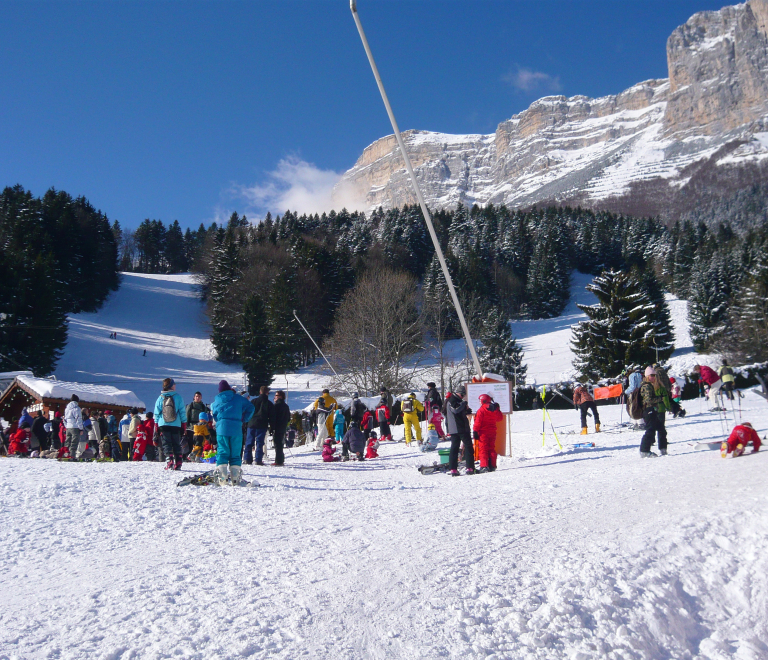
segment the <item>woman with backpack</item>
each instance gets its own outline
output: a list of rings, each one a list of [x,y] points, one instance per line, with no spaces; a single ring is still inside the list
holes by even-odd
[[[182,465],[181,439],[182,427],[186,422],[186,413],[183,399],[176,391],[175,381],[171,378],[165,378],[162,384],[162,391],[156,402],[154,410],[154,416],[158,424],[163,449],[167,458],[166,469],[180,470]]]
[[[646,426],[646,430],[641,441],[640,454],[642,458],[655,457],[659,455],[651,451],[651,446],[655,441],[657,433],[660,453],[663,456],[667,455],[667,436],[665,426],[665,414],[670,408],[667,390],[661,384],[656,382],[656,374],[653,366],[648,366],[645,371],[645,377],[640,388],[640,397],[642,401],[643,417]]]

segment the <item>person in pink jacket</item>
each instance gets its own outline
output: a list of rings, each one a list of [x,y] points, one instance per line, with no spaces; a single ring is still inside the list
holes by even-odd
[[[322,454],[322,460],[325,462],[332,462],[340,460],[340,456],[335,456],[336,449],[333,445],[333,438],[327,437],[323,445]]]
[[[718,393],[723,384],[723,382],[715,371],[705,365],[696,365],[693,370],[694,374],[698,376],[699,381],[709,385],[709,395],[710,405],[712,406],[711,410],[716,411],[722,410],[718,403],[717,398]]]
[[[444,417],[441,412],[439,406],[433,404],[432,408],[432,412],[428,420],[427,419],[428,424],[433,424],[438,435],[441,440],[445,438],[445,434],[443,430],[442,423]]]
[[[497,403],[487,394],[482,394],[479,398],[481,405],[475,416],[473,426],[473,437],[477,442],[480,465],[478,472],[492,472],[496,469],[497,455],[495,449],[497,424],[503,420],[503,416]]]

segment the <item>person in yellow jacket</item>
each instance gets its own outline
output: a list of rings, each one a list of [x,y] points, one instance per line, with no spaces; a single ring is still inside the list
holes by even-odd
[[[422,437],[418,413],[424,411],[424,406],[416,397],[415,393],[412,392],[405,398],[401,402],[401,410],[403,414],[403,420],[405,428],[405,439],[406,445],[410,445],[413,438],[411,426],[415,427],[416,439],[421,445]]]
[[[324,389],[321,396],[324,398],[325,403],[325,407],[331,410],[331,414],[328,415],[325,425],[328,431],[328,437],[334,438],[335,436],[333,424],[333,419],[334,415],[332,414],[338,405],[336,399],[331,396],[328,389]],[[313,403],[313,408],[317,410],[318,406],[319,398]]]

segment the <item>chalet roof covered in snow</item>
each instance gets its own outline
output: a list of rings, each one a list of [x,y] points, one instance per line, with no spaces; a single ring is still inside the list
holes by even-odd
[[[111,386],[62,381],[37,378],[31,376],[21,375],[15,379],[23,388],[35,394],[41,399],[70,399],[73,394],[77,395],[82,402],[108,404],[118,406],[145,408],[145,404],[131,390],[121,390]]]

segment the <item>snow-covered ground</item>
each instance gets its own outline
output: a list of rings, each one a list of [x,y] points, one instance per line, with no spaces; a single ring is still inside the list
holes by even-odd
[[[295,449],[283,468],[246,467],[245,476],[261,484],[260,488],[175,487],[180,476],[155,463],[66,463],[28,459],[0,459],[0,592],[0,658],[341,658],[731,659],[758,660],[768,656],[768,451],[723,461],[717,451],[696,450],[689,441],[722,438],[721,420],[694,401],[685,420],[669,420],[670,456],[647,460],[638,458],[639,433],[621,428],[619,406],[600,407],[605,433],[588,436],[595,449],[571,449],[578,420],[574,411],[551,412],[565,450],[559,453],[550,433],[542,450],[540,411],[514,414],[511,458],[502,458],[496,473],[455,479],[442,474],[423,476],[414,468],[437,458],[400,443],[382,445],[381,458],[360,463],[322,464],[318,453]],[[768,426],[768,403],[748,392],[741,411],[764,436]],[[185,464],[183,475],[201,468]]]

